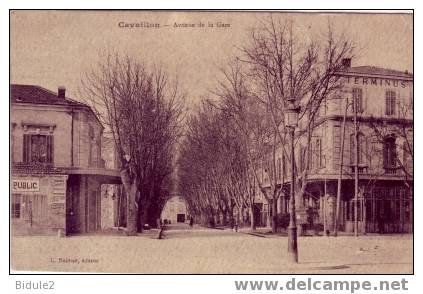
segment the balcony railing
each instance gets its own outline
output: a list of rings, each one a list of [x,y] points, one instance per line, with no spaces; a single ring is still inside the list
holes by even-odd
[[[399,167],[384,167],[385,173],[386,174],[399,174]]]
[[[367,174],[368,172],[368,166],[363,164],[359,164],[358,167],[358,173],[361,174]],[[351,173],[354,173],[355,169],[355,165],[351,165],[350,167],[351,169]]]

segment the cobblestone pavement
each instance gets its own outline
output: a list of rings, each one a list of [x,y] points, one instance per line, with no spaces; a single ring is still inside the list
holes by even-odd
[[[11,260],[13,269],[29,271],[89,272],[128,273],[210,273],[219,274],[230,273],[234,274],[253,273],[281,274],[300,273],[342,274],[359,273],[364,274],[413,273],[413,235],[366,236],[354,237],[350,236],[328,237],[298,237],[299,253],[299,264],[287,264],[287,237],[259,237],[242,232],[234,232],[230,230],[209,229],[196,226],[192,228],[183,224],[169,226],[165,232],[165,239],[159,240],[154,238],[158,232],[154,230],[132,237],[116,234],[99,234],[75,236],[62,238],[47,236],[12,237]]]

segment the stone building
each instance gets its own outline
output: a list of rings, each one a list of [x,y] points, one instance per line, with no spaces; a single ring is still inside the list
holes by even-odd
[[[101,155],[101,145],[103,127],[90,107],[65,96],[65,87],[59,87],[58,94],[38,86],[13,84],[10,89],[11,97],[11,127],[10,131],[11,169],[11,201],[10,199],[12,233],[20,234],[43,233],[54,233],[59,230],[66,234],[92,232],[101,229],[101,184],[120,184],[119,171],[112,169],[107,169]]]
[[[300,136],[297,129],[295,150],[297,167],[301,171],[308,168],[307,183],[305,197],[297,205],[298,210],[297,219],[299,223],[306,223],[307,216],[304,211],[312,211],[314,222],[332,231],[334,223],[338,180],[340,173],[341,157],[343,156],[341,189],[340,218],[340,229],[349,232],[354,231],[355,199],[355,142],[354,105],[357,105],[357,120],[359,189],[357,208],[359,232],[379,232],[381,223],[384,232],[412,232],[413,206],[412,194],[413,184],[413,77],[411,73],[370,66],[351,67],[351,60],[345,59],[343,71],[339,73],[343,84],[342,89],[321,104],[309,147],[310,161],[306,163],[305,156],[307,142],[305,136]],[[289,164],[280,151],[277,163],[279,177],[285,179],[285,184],[289,190],[290,169]],[[278,204],[278,212],[289,212],[289,199],[281,197]],[[344,153],[341,155],[341,146],[343,122],[345,113]],[[268,214],[272,214],[269,203],[265,203]],[[347,99],[349,105],[346,111]]]
[[[188,220],[188,216],[186,203],[184,199],[180,196],[176,195],[171,195],[171,196],[167,201],[162,211],[161,216],[161,220],[164,221],[166,220],[172,224],[179,223],[183,223]]]

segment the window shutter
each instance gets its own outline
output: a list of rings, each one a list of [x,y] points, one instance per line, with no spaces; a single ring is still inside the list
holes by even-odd
[[[304,169],[304,157],[303,148],[301,145],[299,149],[300,150],[299,159],[300,165],[299,163],[300,169],[300,171],[301,173]]]
[[[397,161],[398,159],[397,146],[395,145],[397,145],[395,140],[393,140],[392,143],[392,167],[397,167],[398,165]]]
[[[366,112],[367,112],[368,108],[368,96],[369,94],[367,88],[366,88],[364,92],[363,99],[363,113]]]
[[[336,124],[333,128],[333,149],[332,153],[333,159],[332,158],[333,169],[337,170],[339,167],[340,162],[340,158],[341,138],[341,127],[337,125]]]
[[[354,134],[351,134],[350,137],[350,164],[353,165],[355,164],[355,138]]]
[[[385,114],[388,115],[395,115],[396,111],[396,105],[397,93],[393,91],[390,90],[386,92],[385,103]]]
[[[362,140],[360,148],[361,149],[360,151],[362,155],[362,163],[366,164],[367,166],[369,165],[368,162],[368,141],[366,137],[362,134]]]
[[[49,135],[47,137],[47,163],[53,163],[54,146],[53,145],[53,136]]]
[[[394,91],[396,92],[393,91],[394,98],[393,99],[393,108],[392,115],[396,115],[396,106],[398,100],[398,102],[400,101],[399,90],[398,92]]]
[[[23,162],[28,163],[30,162],[30,154],[31,154],[30,150],[31,146],[30,142],[31,138],[31,135],[27,134],[24,134],[23,137]]]
[[[388,143],[386,140],[383,144],[383,166],[384,168],[388,167]]]
[[[308,158],[309,163],[308,161],[309,166],[311,169],[314,168],[314,156],[313,152],[314,144],[311,140],[308,148],[309,155]]]
[[[370,143],[369,148],[369,155],[368,159],[369,159],[368,163],[372,170],[374,169],[375,171],[378,167],[379,169],[381,164],[381,161],[383,166],[383,150],[380,149],[380,143],[378,139],[374,138],[373,138]],[[381,155],[382,156],[382,162],[381,160]]]

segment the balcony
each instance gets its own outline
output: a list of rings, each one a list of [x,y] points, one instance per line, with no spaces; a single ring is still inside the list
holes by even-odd
[[[358,164],[358,173],[361,174],[367,174],[368,172],[368,166],[365,164]],[[350,165],[351,171],[351,173],[354,173],[355,171],[355,165]]]
[[[395,175],[400,174],[400,167],[387,167],[385,166],[384,168],[385,174]]]
[[[106,166],[105,162],[101,157],[100,159],[94,160],[90,160],[89,165],[89,167],[98,168],[105,168]]]

